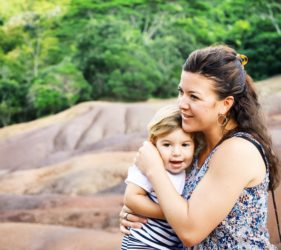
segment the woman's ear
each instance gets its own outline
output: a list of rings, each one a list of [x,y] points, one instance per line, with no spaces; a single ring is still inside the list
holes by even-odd
[[[230,110],[234,103],[234,97],[232,96],[227,96],[223,101],[223,107],[224,111],[223,109],[224,112],[221,113],[226,114],[227,114],[229,110]]]

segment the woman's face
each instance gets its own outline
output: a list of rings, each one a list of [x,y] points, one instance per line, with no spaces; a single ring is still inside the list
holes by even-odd
[[[193,132],[197,131],[206,132],[210,132],[218,127],[217,119],[219,113],[223,113],[224,111],[223,101],[218,100],[217,95],[214,91],[214,82],[210,79],[203,76],[197,73],[182,71],[181,78],[179,85],[179,90],[178,103],[181,110],[183,126],[183,129],[187,132]]]

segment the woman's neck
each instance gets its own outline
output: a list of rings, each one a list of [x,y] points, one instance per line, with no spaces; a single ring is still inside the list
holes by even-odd
[[[208,129],[207,131],[203,132],[203,136],[206,144],[206,148],[210,151],[220,142],[224,135],[225,135],[230,131],[236,128],[237,126],[237,122],[234,120],[232,119],[231,118],[225,127],[217,126],[212,129]]]
[[[225,128],[219,127],[217,127],[212,130],[208,130],[207,132],[203,132],[204,146],[201,151],[199,155],[199,164],[197,165],[201,166],[210,153],[222,139],[225,134],[234,129],[237,127],[237,123],[233,120],[230,120]]]
[[[208,152],[212,151],[212,150],[219,142],[222,139],[223,135],[222,131],[220,130],[216,130],[218,131],[208,131],[207,133],[203,133],[203,137],[205,144],[204,151]]]
[[[203,133],[203,146],[200,151],[198,157],[197,167],[198,165],[199,169],[203,164],[205,160],[213,149],[218,143],[221,139],[223,135],[217,134],[213,134],[209,132],[210,133]]]

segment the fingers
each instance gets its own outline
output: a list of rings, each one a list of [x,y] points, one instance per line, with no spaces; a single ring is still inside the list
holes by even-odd
[[[147,221],[146,219],[139,216],[137,216],[133,214],[128,213],[127,216],[126,214],[126,220],[131,222],[146,223]],[[125,221],[125,218],[123,218],[124,219]]]
[[[134,164],[137,165],[138,165],[141,154],[146,151],[149,150],[149,149],[152,145],[154,147],[152,143],[151,142],[146,140],[147,141],[144,141],[142,145],[138,150],[135,156],[134,160]]]
[[[129,213],[133,213],[133,212],[130,208],[125,205],[123,205],[123,208],[125,212]]]
[[[138,229],[142,227],[142,223],[129,221],[130,220],[120,219],[120,228],[123,233],[122,229],[123,227],[127,228],[123,230],[128,230],[129,232],[128,228],[134,228]]]
[[[146,223],[147,221],[148,220],[144,218],[130,213],[129,212],[125,212],[126,208],[125,206],[124,206],[119,215],[120,220],[120,224],[121,222],[123,225],[122,221],[126,221],[134,223]],[[127,211],[132,211],[128,209]]]
[[[135,215],[130,213],[131,211],[128,207],[124,206],[123,207],[119,215],[120,219],[120,231],[125,234],[130,234],[130,228],[134,228],[138,229],[142,227],[143,223],[146,223],[147,221],[146,219]]]
[[[141,147],[152,147],[150,146],[154,147],[153,143],[150,141],[147,140],[143,142],[143,146]]]
[[[129,235],[130,233],[129,228],[128,230],[125,226],[121,225],[120,226],[120,231],[124,234]]]
[[[126,214],[132,213],[134,212],[125,205],[124,204],[119,214],[120,219],[121,218],[123,218],[127,215]]]
[[[123,219],[128,220],[127,218],[129,214],[130,213],[125,213],[123,217]]]

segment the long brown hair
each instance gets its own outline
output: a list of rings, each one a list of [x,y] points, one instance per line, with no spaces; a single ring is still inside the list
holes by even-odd
[[[253,82],[250,76],[246,72],[242,63],[242,57],[233,49],[225,45],[218,45],[197,50],[191,53],[183,66],[183,70],[189,72],[201,74],[215,82],[215,90],[220,101],[228,96],[233,96],[235,101],[228,115],[236,121],[238,125],[233,131],[230,131],[224,135],[223,140],[230,137],[234,132],[239,131],[250,133],[254,138],[262,144],[269,164],[269,179],[270,177],[269,189],[274,189],[277,187],[279,180],[279,176],[278,169],[280,162],[278,158],[274,153],[272,149],[272,143],[263,120],[257,95],[254,89]]]

